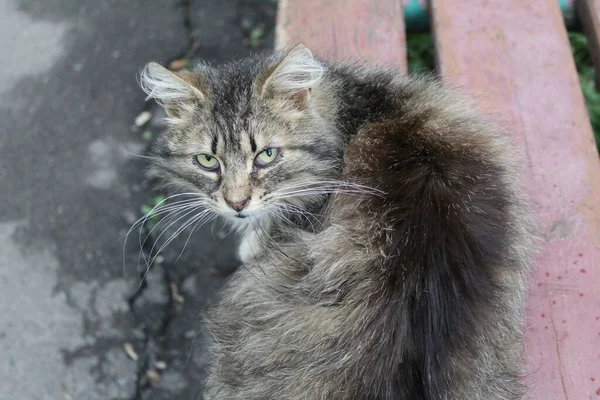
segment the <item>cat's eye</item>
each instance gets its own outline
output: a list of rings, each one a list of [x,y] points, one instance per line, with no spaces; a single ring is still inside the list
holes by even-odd
[[[272,163],[276,160],[279,153],[279,150],[276,148],[267,148],[258,154],[255,159],[255,165],[259,167],[263,167],[267,166]]]
[[[195,155],[195,160],[198,165],[203,169],[207,170],[208,171],[215,171],[219,169],[219,162],[216,157],[209,155],[205,154],[201,154],[196,156]]]

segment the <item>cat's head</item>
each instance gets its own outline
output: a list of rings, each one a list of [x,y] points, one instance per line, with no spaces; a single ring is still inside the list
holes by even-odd
[[[338,175],[341,161],[341,135],[335,124],[335,104],[333,88],[324,77],[326,72],[323,64],[314,58],[306,46],[298,45],[287,53],[229,63],[220,67],[201,65],[192,71],[172,72],[155,63],[148,64],[141,75],[141,85],[150,98],[156,99],[167,111],[169,128],[157,140],[154,147],[152,175],[201,198],[206,208],[222,216],[238,218],[267,216],[283,211],[301,211],[323,200],[324,191],[317,189]]]

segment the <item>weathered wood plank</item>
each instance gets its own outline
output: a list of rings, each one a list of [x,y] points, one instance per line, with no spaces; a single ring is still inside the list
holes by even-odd
[[[560,12],[557,2],[544,0],[512,1],[466,0],[432,0],[430,4],[439,72],[447,82],[461,87],[477,97],[483,109],[512,131],[524,154],[525,175],[523,184],[533,203],[534,212],[538,215],[543,241],[531,280],[531,291],[528,305],[527,366],[530,399],[595,399],[600,397],[600,163]]]
[[[579,0],[576,4],[576,9],[589,42],[590,55],[591,55],[594,65],[596,73],[596,87],[600,89],[600,0]]]
[[[397,0],[280,0],[277,18],[276,48],[281,48],[302,42],[317,55],[339,59],[356,57],[388,65],[394,65],[404,71],[406,67],[405,35],[402,2]]]

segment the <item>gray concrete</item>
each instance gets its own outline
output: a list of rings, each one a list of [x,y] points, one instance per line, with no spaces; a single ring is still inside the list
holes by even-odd
[[[200,315],[225,278],[215,273],[235,266],[234,239],[220,240],[218,227],[202,230],[192,238],[181,258],[175,263],[187,236],[170,246],[148,276],[148,283],[129,304],[128,298],[138,288],[144,269],[139,267],[137,235],[123,250],[122,237],[152,194],[143,176],[144,160],[132,154],[144,154],[146,147],[140,132],[131,128],[135,117],[146,107],[135,80],[137,71],[149,60],[164,62],[185,55],[216,61],[271,47],[275,3],[261,0],[193,0],[185,3],[178,0],[0,0],[0,206],[0,399],[196,399],[207,358],[202,352]],[[256,49],[248,49],[242,41],[257,25],[265,26],[266,38]],[[123,349],[130,342],[139,357],[133,361]],[[148,127],[158,133],[162,127],[156,118]]]
[[[122,268],[120,235],[127,226],[124,215],[138,212],[139,206],[149,196],[143,186],[142,163],[129,154],[144,152],[144,142],[128,128],[144,104],[135,82],[136,71],[146,60],[177,56],[186,49],[186,32],[182,25],[182,12],[167,1],[144,8],[144,1],[28,1],[0,0],[0,47],[3,55],[0,67],[0,180],[2,185],[0,221],[0,398],[37,399],[130,399],[135,395],[138,366],[124,354],[123,345],[126,341],[141,345],[145,334],[129,312],[126,297],[137,281],[137,272]]]

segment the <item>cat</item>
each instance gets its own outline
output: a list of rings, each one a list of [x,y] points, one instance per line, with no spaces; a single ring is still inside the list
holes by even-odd
[[[476,113],[473,106],[433,78],[403,76],[393,69],[371,66],[356,61],[334,62],[315,57],[306,46],[299,44],[290,50],[236,61],[217,67],[201,64],[191,71],[173,73],[152,62],[141,73],[141,84],[146,93],[165,107],[170,128],[156,141],[150,174],[196,195],[208,212],[220,215],[243,231],[247,240],[239,247],[243,265],[229,279],[207,317],[211,365],[204,392],[204,399],[250,400],[319,399],[474,399],[521,399],[525,389],[521,377],[523,308],[532,242],[532,227],[527,206],[519,192],[518,166],[509,139],[494,125]]]

